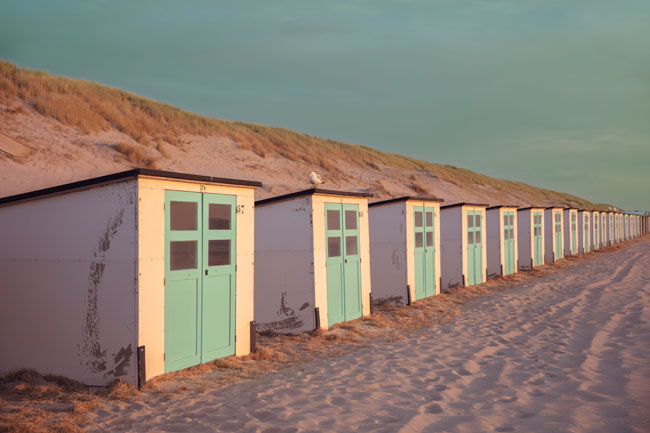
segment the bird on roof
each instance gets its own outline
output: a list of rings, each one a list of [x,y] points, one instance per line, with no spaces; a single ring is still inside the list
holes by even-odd
[[[319,176],[319,175],[312,171],[312,172],[309,173],[309,181],[313,186],[313,188],[315,188],[319,185],[326,182]]]

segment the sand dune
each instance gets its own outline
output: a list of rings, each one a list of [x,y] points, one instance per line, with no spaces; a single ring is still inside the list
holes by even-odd
[[[512,289],[470,302],[453,322],[415,332],[405,339],[356,350],[342,356],[323,359],[224,388],[170,393],[150,390],[131,402],[106,405],[89,415],[89,431],[134,431],[315,432],[319,431],[354,432],[650,432],[650,248],[650,242],[644,241],[607,253],[538,279],[529,280]]]

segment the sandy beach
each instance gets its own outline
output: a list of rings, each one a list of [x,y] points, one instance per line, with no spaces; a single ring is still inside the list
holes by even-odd
[[[641,432],[650,431],[650,251],[650,241],[641,241],[619,250],[607,252],[547,276],[522,282],[513,289],[471,301],[452,322],[418,331],[401,340],[359,349],[341,356],[317,360],[227,387],[179,392],[146,391],[132,401],[108,403],[88,415],[88,431],[205,431],[278,433],[330,431],[343,432]]]

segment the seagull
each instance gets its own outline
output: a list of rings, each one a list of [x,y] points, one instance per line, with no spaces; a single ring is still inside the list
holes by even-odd
[[[326,182],[319,176],[319,175],[312,171],[312,172],[309,173],[309,181],[313,186],[313,188],[315,188],[319,185]]]

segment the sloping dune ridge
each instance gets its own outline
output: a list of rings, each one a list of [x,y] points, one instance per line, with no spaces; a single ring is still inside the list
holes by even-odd
[[[265,186],[256,193],[258,199],[307,188],[307,174],[314,169],[326,179],[325,187],[332,189],[372,192],[379,199],[408,195],[435,196],[451,203],[465,201],[493,204],[538,205],[563,205],[583,208],[608,209],[608,205],[598,205],[576,196],[535,187],[519,182],[497,179],[460,168],[378,151],[369,147],[344,143],[299,133],[286,129],[205,117],[117,89],[87,81],[53,76],[43,72],[19,68],[11,63],[0,60],[0,197],[137,167],[141,167],[225,177],[260,180]]]

